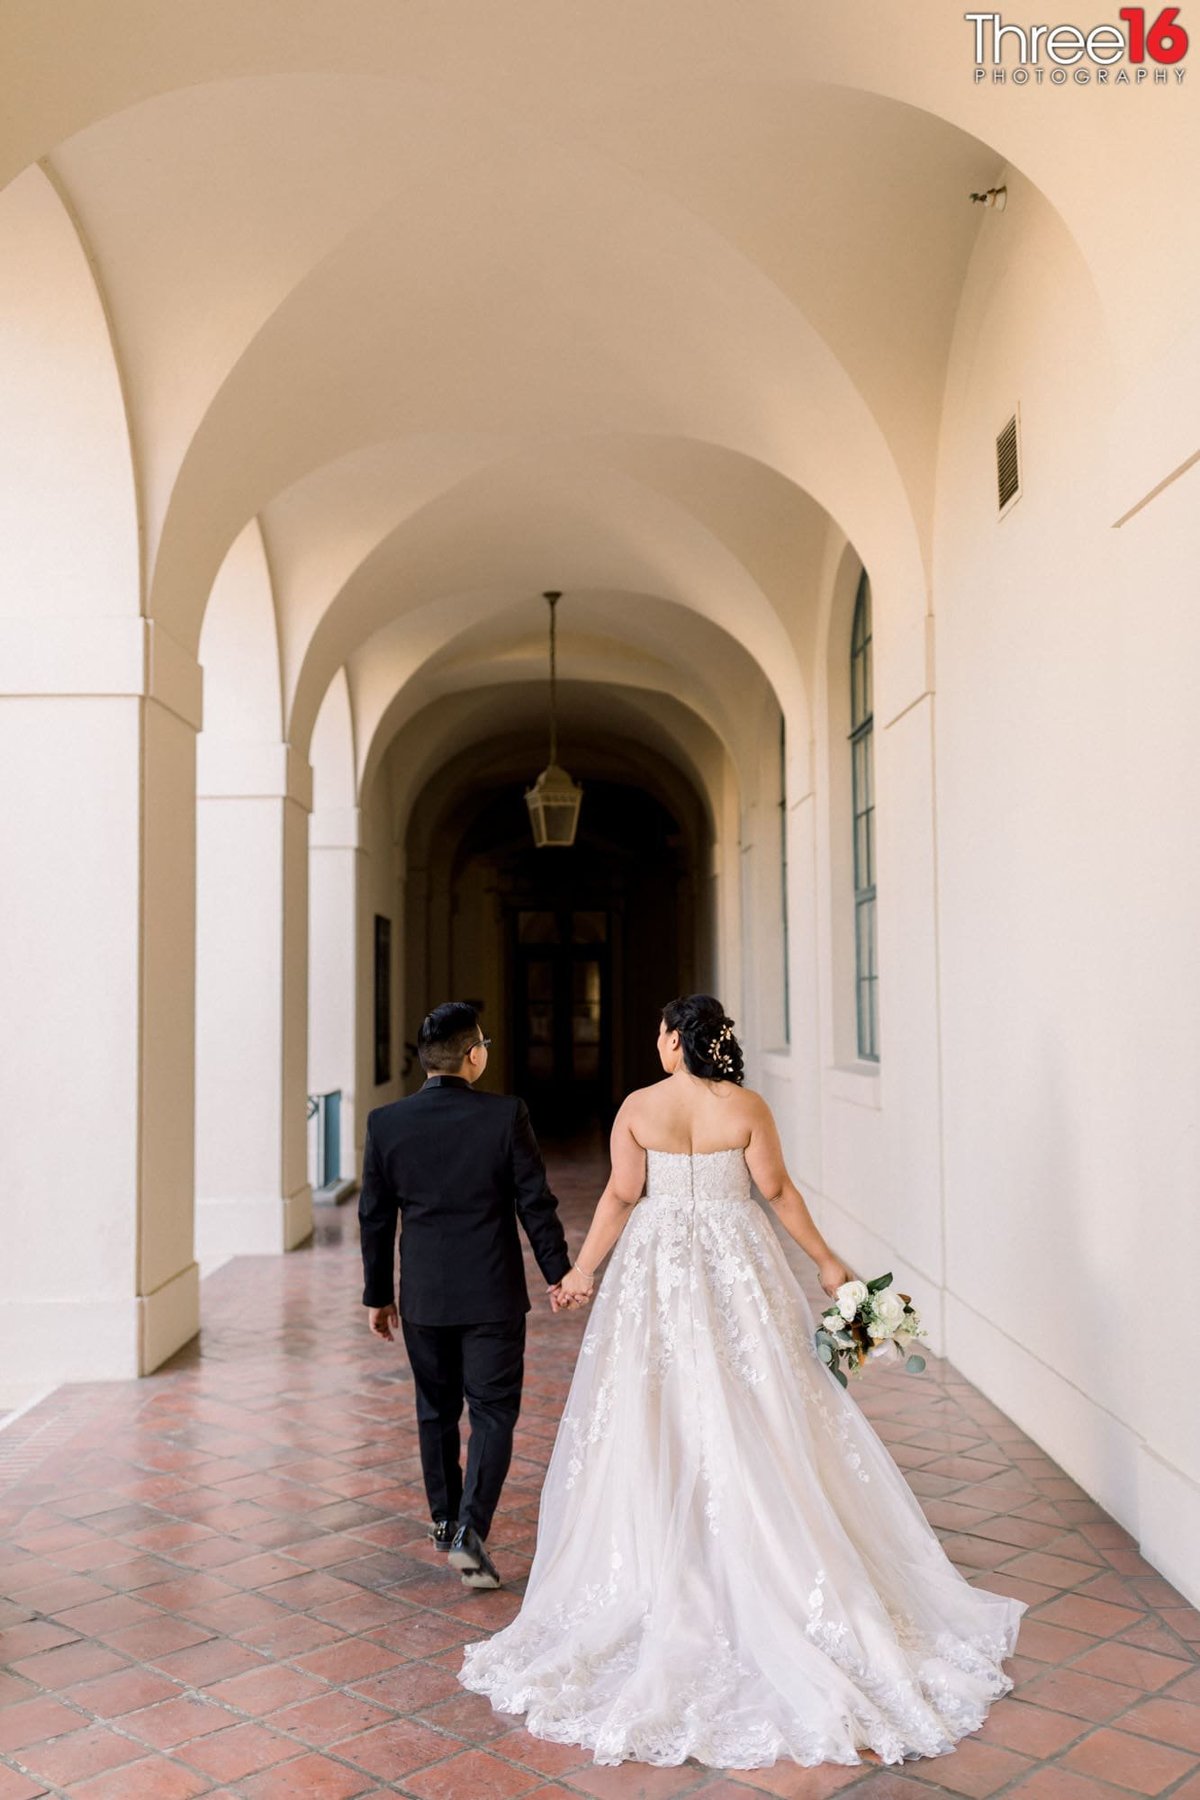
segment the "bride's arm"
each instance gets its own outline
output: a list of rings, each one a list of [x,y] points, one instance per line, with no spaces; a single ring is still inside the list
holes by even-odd
[[[771,1206],[786,1231],[816,1264],[821,1284],[831,1294],[841,1282],[852,1278],[852,1272],[833,1252],[816,1225],[801,1194],[788,1174],[774,1117],[765,1101],[758,1099],[750,1141],[745,1150],[745,1160],[755,1184]]]
[[[615,1245],[644,1189],[646,1161],[644,1148],[634,1138],[630,1122],[630,1103],[628,1098],[617,1113],[610,1139],[611,1171],[609,1180],[597,1204],[589,1229],[574,1266],[563,1279],[562,1290],[565,1295],[585,1298],[592,1290],[598,1265]]]

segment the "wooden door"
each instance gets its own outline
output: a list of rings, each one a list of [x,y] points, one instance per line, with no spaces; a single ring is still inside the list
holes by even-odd
[[[597,908],[521,908],[514,917],[514,1028],[518,1090],[528,1102],[540,1135],[563,1135],[604,1114],[611,1100],[610,914]]]

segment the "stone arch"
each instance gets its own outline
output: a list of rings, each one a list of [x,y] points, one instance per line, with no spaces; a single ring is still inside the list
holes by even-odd
[[[724,811],[724,795],[711,789],[727,759],[708,730],[692,714],[690,747],[685,708],[659,709],[655,696],[572,682],[563,709],[572,771],[585,787],[578,844],[570,853],[534,851],[520,794],[546,754],[540,700],[525,689],[467,693],[417,715],[401,733],[390,756],[405,776],[391,788],[401,854],[406,968],[401,1012],[408,1037],[425,1008],[453,988],[483,1000],[498,1037],[495,1077],[510,1086],[522,1078],[516,1046],[520,1037],[519,956],[510,938],[513,906],[551,904],[566,857],[571,857],[570,904],[613,906],[607,935],[615,1083],[619,1090],[650,1074],[638,1003],[655,981],[716,984],[716,913],[725,898],[716,892],[713,819]],[[642,864],[633,849],[641,815],[656,808],[673,821],[673,850],[663,852],[674,873],[652,856]],[[647,894],[646,882],[669,887],[675,896],[658,929],[646,929]],[[604,845],[599,890],[592,842]],[[696,753],[708,749],[713,768],[698,767]],[[486,747],[477,736],[486,721]]]
[[[678,695],[703,719],[736,760],[747,755],[746,744],[754,729],[757,708],[772,691],[772,684],[750,654],[720,627],[698,623],[684,607],[644,594],[571,594],[560,606],[559,650],[561,678]],[[431,654],[398,664],[392,655],[411,651],[404,625],[390,627],[364,647],[351,666],[362,721],[360,785],[365,790],[396,731],[435,695],[521,681],[540,690],[546,679],[545,607],[539,597],[500,608],[489,594],[471,624],[455,633],[441,606],[429,610],[442,642]],[[703,657],[716,658],[726,684],[720,693],[703,670]],[[495,641],[482,630],[484,621],[495,621]]]
[[[137,616],[141,610],[137,496],[121,380],[101,295],[73,220],[50,180],[38,169],[29,169],[0,194],[0,303],[6,350],[0,365],[0,408],[6,423],[0,446],[0,530],[6,546],[5,578],[0,591],[0,611],[8,620],[74,620],[70,635],[82,648],[81,631],[101,653],[115,643],[136,643],[136,636],[104,622]]]

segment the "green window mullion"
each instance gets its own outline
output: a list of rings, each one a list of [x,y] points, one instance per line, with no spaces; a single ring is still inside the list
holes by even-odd
[[[850,669],[852,817],[855,921],[855,976],[857,1048],[860,1058],[878,1061],[878,967],[876,929],[874,781],[873,776],[873,665],[869,583],[864,569],[860,577],[852,626]]]

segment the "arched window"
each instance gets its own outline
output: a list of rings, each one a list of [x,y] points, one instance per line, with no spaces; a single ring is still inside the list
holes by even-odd
[[[873,722],[870,588],[865,569],[859,580],[852,627],[850,662],[851,728],[850,732],[852,783],[857,1049],[860,1059],[878,1061],[879,1056],[873,759]]]

